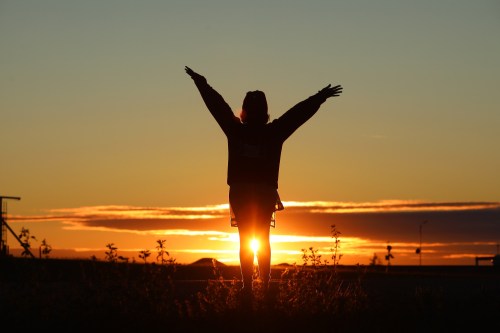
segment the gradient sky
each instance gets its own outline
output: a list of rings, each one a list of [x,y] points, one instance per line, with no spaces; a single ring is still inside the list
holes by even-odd
[[[477,239],[462,240],[484,242],[485,249],[462,249],[463,256],[496,251],[494,244],[499,241],[500,163],[500,94],[500,3],[496,1],[214,1],[36,0],[16,1],[1,0],[0,5],[0,141],[0,195],[21,196],[21,201],[8,204],[14,230],[26,225],[39,238],[46,238],[55,249],[94,248],[110,243],[129,249],[154,247],[154,238],[133,237],[136,227],[118,233],[120,219],[111,229],[66,229],[81,209],[114,206],[130,215],[131,210],[210,207],[227,203],[226,166],[226,143],[224,135],[206,109],[191,79],[183,72],[186,64],[203,75],[237,113],[246,91],[258,89],[266,92],[272,119],[330,83],[344,86],[342,97],[328,100],[311,120],[298,130],[284,145],[280,176],[280,197],[286,202],[304,203],[311,202],[342,203],[354,206],[392,202],[416,202],[439,206],[447,213],[450,202],[471,211],[493,211],[485,220],[465,214],[447,220],[452,230],[459,219],[468,228],[464,235],[478,229]],[[358,237],[379,245],[381,255],[386,243],[418,241],[418,220],[430,219],[425,228],[431,230],[433,214],[414,219],[408,231],[394,234],[381,222],[375,225],[382,235],[362,233],[363,228],[341,223],[344,240]],[[319,235],[312,229],[285,229],[287,217],[293,210],[285,210],[273,234]],[[165,237],[180,258],[191,245],[190,241],[167,233]],[[234,233],[235,229],[228,229],[223,214],[202,230]],[[349,262],[367,262],[373,248]],[[220,242],[220,252],[232,250],[235,242]],[[319,244],[309,240],[294,247],[300,254],[300,247]],[[450,230],[445,228],[435,242],[444,241]],[[327,220],[324,235],[329,238],[329,224],[338,220]],[[66,214],[68,219],[46,217]]]

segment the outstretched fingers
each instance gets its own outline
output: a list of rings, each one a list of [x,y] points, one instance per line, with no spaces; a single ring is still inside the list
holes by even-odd
[[[331,88],[330,89],[330,96],[334,97],[338,96],[342,93],[343,87],[341,85],[337,85]]]
[[[185,70],[188,75],[193,76],[195,73],[192,69],[187,66],[185,66]]]
[[[342,92],[342,88],[343,89],[341,85],[337,85],[333,87],[332,88],[330,83],[329,85],[322,89],[319,93],[326,97],[326,98],[339,96]]]

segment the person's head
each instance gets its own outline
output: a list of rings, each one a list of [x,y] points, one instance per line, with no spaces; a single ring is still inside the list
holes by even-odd
[[[240,114],[240,118],[243,123],[252,124],[266,124],[269,120],[268,107],[266,97],[262,91],[256,90],[247,92],[243,102],[242,109]]]

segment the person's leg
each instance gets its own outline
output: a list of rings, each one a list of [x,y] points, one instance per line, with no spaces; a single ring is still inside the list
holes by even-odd
[[[237,222],[240,242],[239,252],[241,277],[243,286],[247,290],[251,290],[253,271],[253,253],[249,250],[247,245],[250,240],[251,236],[249,225],[249,211],[250,213],[249,204],[250,203],[249,196],[249,192],[247,186],[237,185],[230,186],[229,197],[229,201]]]
[[[267,289],[271,278],[271,254],[270,237],[270,233],[269,224],[264,224],[258,234],[260,245],[257,255],[258,264],[259,268],[260,278],[262,280],[264,289]]]
[[[243,287],[247,290],[252,290],[252,284],[254,260],[254,254],[250,246],[251,241],[253,237],[253,234],[250,228],[244,226],[240,226],[239,228],[240,247],[239,251],[240,261],[241,277],[242,275]]]
[[[259,186],[258,204],[257,217],[256,215],[257,225],[257,238],[259,239],[260,245],[257,257],[259,267],[260,279],[262,280],[264,289],[267,290],[271,276],[271,256],[270,233],[270,224],[276,201],[277,194],[274,188],[267,186]]]

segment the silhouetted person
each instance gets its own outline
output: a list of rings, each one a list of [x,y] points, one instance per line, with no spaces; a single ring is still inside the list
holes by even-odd
[[[229,188],[229,203],[237,223],[240,242],[240,263],[244,294],[251,295],[254,254],[249,244],[255,237],[260,243],[257,258],[260,278],[266,291],[269,282],[271,269],[270,224],[274,212],[278,209],[283,209],[277,191],[281,151],[284,141],[296,130],[316,113],[320,107],[328,98],[338,96],[342,91],[342,87],[328,85],[317,93],[297,104],[277,119],[269,122],[268,108],[265,94],[261,91],[249,91],[244,98],[240,118],[236,117],[230,107],[219,93],[210,86],[205,77],[185,66],[185,71],[194,81],[207,107],[227,137],[228,143],[228,158],[227,181]]]

